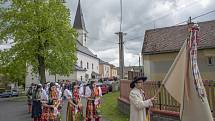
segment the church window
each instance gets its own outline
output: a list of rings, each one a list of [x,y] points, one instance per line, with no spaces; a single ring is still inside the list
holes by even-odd
[[[210,57],[208,57],[208,65],[213,65],[213,59],[210,55]]]
[[[83,68],[83,63],[84,62],[80,61],[80,67]]]

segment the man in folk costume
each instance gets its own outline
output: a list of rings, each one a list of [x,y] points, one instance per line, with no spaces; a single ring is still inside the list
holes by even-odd
[[[86,117],[87,102],[87,97],[88,99],[91,95],[91,90],[89,86],[91,85],[89,84],[84,84],[80,87],[79,92],[79,94],[81,98],[82,107],[83,111],[83,115]]]
[[[99,94],[99,89],[96,85],[96,82],[95,81],[91,81],[91,96],[87,99],[87,103],[86,116],[86,121],[90,121],[94,119],[96,120],[94,121],[99,121],[100,118],[97,113],[97,107],[95,102],[100,93]]]
[[[130,88],[132,88],[132,89],[129,96],[130,102],[130,121],[147,121],[146,118],[146,108],[148,108],[152,106],[153,106],[152,100],[153,101],[158,99],[156,97],[150,98],[152,99],[145,100],[144,92],[142,88],[143,88],[143,82],[144,82],[148,79],[145,77],[135,77],[133,81],[130,84]]]

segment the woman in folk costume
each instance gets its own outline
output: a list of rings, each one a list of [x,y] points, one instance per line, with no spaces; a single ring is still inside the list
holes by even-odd
[[[72,94],[68,87],[65,87],[64,94],[64,95],[66,98],[66,100],[68,100],[67,110],[66,115],[66,121],[75,121],[75,109],[78,108],[78,105],[75,104],[73,99],[74,99]]]
[[[152,106],[153,106],[152,100],[153,101],[158,99],[155,97],[153,97],[147,100],[145,100],[144,93],[143,89],[142,91],[143,83],[148,79],[145,77],[135,77],[133,81],[130,84],[130,88],[132,88],[132,91],[131,89],[129,97],[130,101],[130,121],[147,121],[146,114],[146,108],[148,108]]]
[[[47,104],[45,105],[44,103],[43,107],[42,120],[43,121],[57,121],[57,117],[59,113],[59,112],[58,108],[60,104],[60,100],[58,98],[58,93],[56,89],[56,87],[54,83],[50,83],[49,92],[48,99],[49,97]]]
[[[96,120],[94,121],[99,121],[100,117],[98,115],[96,109],[97,111],[97,105],[96,100],[100,93],[99,94],[99,89],[96,85],[96,82],[95,81],[91,81],[91,96],[87,99],[87,103],[86,116],[86,121],[90,121],[94,119]]]
[[[74,108],[76,112],[75,113],[75,117],[77,118],[74,118],[78,121],[82,121],[84,119],[82,105],[81,100],[81,96],[79,95],[79,91],[78,87],[79,87],[78,83],[75,83],[74,87],[73,88],[73,102],[78,106],[77,109],[74,105]]]
[[[32,98],[33,102],[32,107],[32,118],[34,118],[34,121],[40,121],[42,112],[42,105],[41,100],[42,90],[42,86],[41,85],[37,85],[35,90],[33,91]]]

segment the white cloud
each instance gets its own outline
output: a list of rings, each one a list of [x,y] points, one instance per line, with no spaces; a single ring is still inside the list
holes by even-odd
[[[171,26],[181,22],[187,20],[189,16],[193,17],[198,16],[214,9],[215,4],[215,0],[158,0],[123,0],[123,19],[122,30],[128,34],[125,37],[126,42],[125,45],[125,65],[138,65],[138,55],[141,51],[142,47],[144,34],[145,30],[160,27]],[[89,37],[88,40],[88,45],[100,58],[113,64],[118,65],[118,37],[114,33],[119,31],[120,9],[120,0],[81,0],[81,4],[83,11],[84,18]],[[66,0],[66,5],[70,8],[71,12],[71,23],[73,24],[74,19],[77,6],[78,0]],[[215,19],[215,13],[213,13],[197,19],[194,21],[206,21]],[[130,40],[133,38],[138,38],[136,39]]]
[[[123,0],[123,19],[122,30],[128,34],[125,37],[126,42],[125,45],[125,65],[138,65],[138,55],[142,49],[143,39],[145,30],[160,27],[171,26],[181,22],[187,20],[189,16],[194,17],[207,12],[213,10],[215,5],[215,0],[189,0],[191,1],[183,0]],[[88,44],[89,48],[93,49],[100,58],[113,64],[118,65],[119,61],[118,48],[118,37],[114,33],[119,31],[120,5],[120,1],[114,0],[81,0],[86,27],[89,33]],[[72,14],[72,24],[74,18],[78,0],[67,0]],[[203,21],[215,19],[215,13],[214,13],[195,20],[198,21]]]

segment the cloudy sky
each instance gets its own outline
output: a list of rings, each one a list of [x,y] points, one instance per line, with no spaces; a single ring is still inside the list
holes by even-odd
[[[188,20],[188,16],[195,17],[213,10],[215,10],[215,0],[151,0],[123,0],[123,15],[122,31],[128,34],[124,38],[125,66],[134,65],[138,65],[138,59],[142,48],[145,30],[163,27],[172,26],[184,21]],[[81,4],[84,16],[86,27],[88,32],[88,47],[103,60],[115,65],[118,66],[119,61],[118,48],[118,37],[113,33],[119,32],[120,24],[120,0],[81,0]],[[75,13],[77,8],[78,0],[64,0],[67,2],[65,4],[70,8],[71,12],[71,24],[73,24]],[[215,20],[215,12],[204,16],[194,20],[196,22]],[[0,45],[0,48],[7,48],[8,45]]]
[[[176,25],[176,24],[187,20],[189,16],[195,17],[213,10],[215,9],[215,0],[153,0],[123,0],[123,16],[122,31],[126,33],[125,39],[125,65],[138,65],[138,58],[141,51],[143,42],[144,34],[145,30],[150,29],[163,27]],[[81,0],[81,3],[85,21],[86,27],[88,32],[88,47],[96,54],[102,59],[113,64],[118,66],[118,38],[114,33],[119,31],[120,21],[120,0]],[[66,5],[70,8],[71,12],[71,21],[73,24],[75,14],[77,7],[78,0],[66,0]],[[215,12],[212,13],[194,20],[196,22],[206,21],[211,20],[215,20]]]

